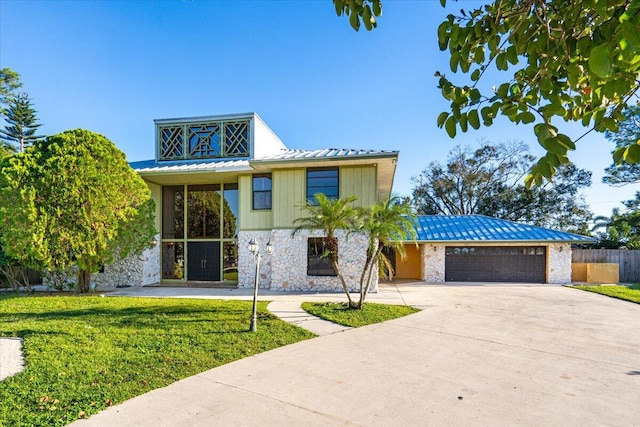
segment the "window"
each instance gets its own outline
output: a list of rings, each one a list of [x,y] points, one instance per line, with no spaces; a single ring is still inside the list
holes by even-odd
[[[307,194],[306,194],[308,203],[315,204],[315,200],[314,195],[318,193],[324,194],[327,198],[335,200],[339,198],[339,172],[338,168],[314,168],[312,169],[307,169]]]
[[[250,122],[246,120],[228,122],[224,121],[214,121],[202,123],[176,124],[158,125],[157,138],[159,160],[202,159],[249,157],[250,153]]]
[[[254,210],[270,210],[272,207],[272,183],[271,174],[262,174],[258,175],[253,175],[253,181],[252,185],[253,195],[253,199],[252,206]]]
[[[327,252],[329,246],[334,246],[337,253],[337,240],[334,238],[308,238],[308,251],[307,256],[308,260],[307,271],[307,276],[335,276],[337,275],[328,257],[323,255]]]

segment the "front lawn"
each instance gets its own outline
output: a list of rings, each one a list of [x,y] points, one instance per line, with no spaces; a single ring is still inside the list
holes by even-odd
[[[581,285],[572,287],[579,289],[604,295],[640,304],[640,283],[635,285],[625,286],[607,285],[593,286]]]
[[[267,311],[265,301],[259,304],[258,333],[248,332],[252,302],[182,299],[166,299],[83,296],[2,296],[0,300],[0,337],[22,337],[27,369],[15,376],[0,382],[0,426],[65,425],[79,418],[85,418],[107,407],[184,378],[244,357],[313,337],[312,333],[279,320]]]
[[[305,302],[300,306],[307,312],[321,318],[344,326],[355,327],[359,327],[394,319],[418,312],[419,310],[409,306],[393,305],[370,303],[365,303],[363,308],[360,310],[349,309],[347,304],[339,303],[319,303]]]

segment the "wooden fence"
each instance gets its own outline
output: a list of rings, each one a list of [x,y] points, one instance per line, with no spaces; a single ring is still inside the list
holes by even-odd
[[[640,250],[603,249],[572,249],[572,263],[618,263],[620,270],[620,282],[629,282],[640,283]]]

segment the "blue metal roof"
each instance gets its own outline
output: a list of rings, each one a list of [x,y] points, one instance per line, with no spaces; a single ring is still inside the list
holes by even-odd
[[[417,241],[421,242],[428,241],[455,242],[510,242],[522,241],[531,242],[558,242],[581,243],[591,243],[595,241],[593,238],[505,220],[479,215],[463,215],[455,216],[433,215],[418,216],[416,223]]]

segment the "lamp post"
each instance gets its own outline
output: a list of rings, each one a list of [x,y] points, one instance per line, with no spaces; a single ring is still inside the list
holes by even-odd
[[[256,263],[254,287],[253,304],[250,328],[250,332],[257,332],[257,300],[259,281],[259,273],[260,263],[262,256],[260,252],[258,243],[256,242],[255,238],[252,238],[249,243],[249,248],[250,252],[254,255],[254,259]],[[266,254],[271,255],[273,251],[273,246],[270,241],[266,245]]]

